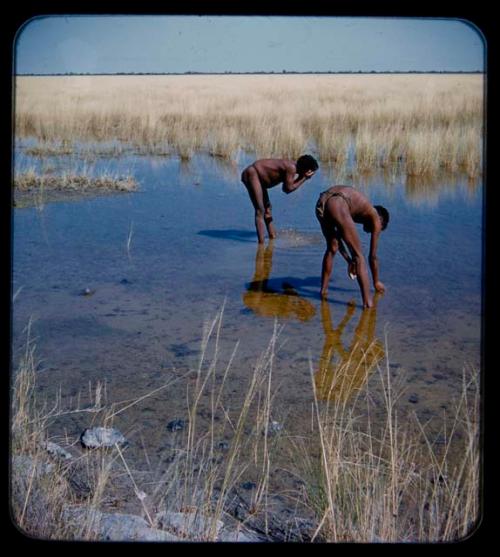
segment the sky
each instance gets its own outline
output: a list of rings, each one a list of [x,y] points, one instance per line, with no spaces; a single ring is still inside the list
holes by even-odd
[[[280,16],[51,16],[31,19],[18,32],[14,49],[16,73],[155,73],[214,72],[351,71],[484,71],[485,45],[479,30],[467,21],[452,19]]]

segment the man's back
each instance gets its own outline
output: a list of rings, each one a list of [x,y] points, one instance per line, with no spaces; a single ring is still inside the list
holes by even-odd
[[[348,205],[352,217],[356,222],[357,218],[365,217],[373,212],[373,208],[371,203],[366,196],[351,186],[341,185],[334,185],[320,195],[325,195],[324,202],[325,206],[330,196],[338,196],[344,198]]]
[[[252,166],[254,167],[257,172],[262,185],[267,188],[275,186],[285,180],[287,171],[295,173],[295,164],[293,161],[284,159],[261,159],[254,162]]]

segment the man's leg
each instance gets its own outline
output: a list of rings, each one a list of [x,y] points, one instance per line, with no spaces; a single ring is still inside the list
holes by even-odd
[[[263,194],[264,208],[265,206],[264,219],[270,240],[276,238],[276,234],[273,223],[271,202],[270,202],[267,189],[262,188]]]
[[[328,289],[329,282],[333,267],[333,259],[339,248],[339,244],[336,236],[333,231],[333,225],[329,226],[325,224],[324,219],[319,219],[320,221],[322,231],[326,241],[326,249],[322,261],[321,284],[321,289],[320,293],[322,298],[326,298]]]
[[[246,187],[255,211],[255,225],[259,243],[262,244],[265,240],[265,232],[266,228],[264,218],[265,211],[263,189],[257,174],[255,170],[250,169],[245,174],[243,181]]]
[[[356,271],[358,284],[359,284],[362,296],[364,308],[372,307],[373,303],[372,297],[370,291],[368,271],[367,265],[362,250],[362,246],[352,218],[344,219],[342,223],[339,223],[342,237],[350,252],[352,258],[354,262]]]

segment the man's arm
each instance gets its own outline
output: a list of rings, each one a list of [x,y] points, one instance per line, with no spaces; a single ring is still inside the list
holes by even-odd
[[[356,266],[354,261],[351,257],[346,248],[344,243],[343,243],[342,239],[339,239],[338,242],[339,247],[339,251],[346,261],[348,265],[348,273],[350,278],[352,279],[356,278],[357,274]]]
[[[296,173],[295,169],[290,167],[291,168],[287,168],[285,178],[283,182],[282,191],[287,194],[291,193],[300,187],[305,181],[309,179],[314,175],[314,171],[310,170],[305,172],[303,175],[299,175],[295,178]]]
[[[377,254],[376,255],[377,249],[378,240],[381,230],[380,225],[374,227],[374,231],[372,232],[371,237],[369,257],[369,264],[372,275],[374,288],[378,292],[385,292],[385,287],[379,279],[379,268]]]
[[[349,264],[351,261],[350,255],[348,253],[344,243],[340,237],[338,240],[338,243],[339,251],[344,258]]]

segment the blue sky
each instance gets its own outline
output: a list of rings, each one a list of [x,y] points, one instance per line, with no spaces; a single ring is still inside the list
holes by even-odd
[[[15,47],[16,73],[56,73],[173,72],[200,71],[204,72],[303,71],[484,71],[485,46],[480,32],[465,21],[450,19],[403,18],[244,16],[78,16],[73,15],[38,18],[28,21],[18,34]]]

